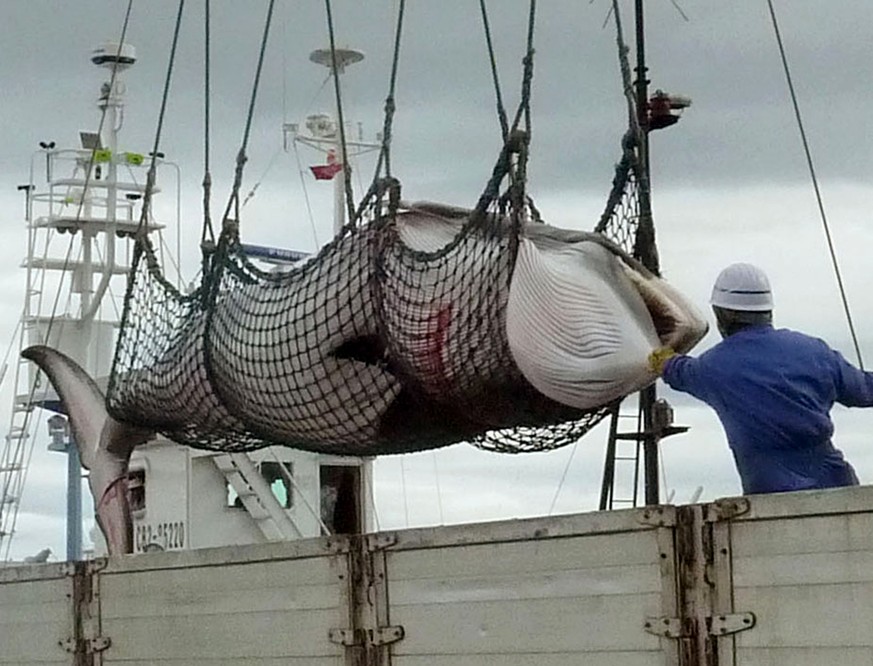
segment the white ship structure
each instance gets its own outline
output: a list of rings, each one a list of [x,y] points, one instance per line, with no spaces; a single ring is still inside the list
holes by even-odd
[[[125,143],[122,133],[125,107],[125,75],[136,63],[136,50],[129,44],[106,43],[93,51],[90,61],[105,73],[97,105],[103,116],[98,131],[80,131],[79,145],[70,149],[43,142],[31,161],[29,182],[21,188],[26,197],[27,252],[23,265],[26,277],[25,300],[19,328],[18,351],[34,344],[49,345],[76,360],[104,389],[110,375],[134,235],[139,226],[147,172],[153,156]],[[134,552],[182,550],[293,539],[337,533],[357,533],[373,529],[371,459],[320,455],[277,446],[249,453],[219,453],[182,447],[160,436],[135,450],[130,464],[129,495],[134,521]],[[82,552],[82,473],[63,405],[35,366],[17,354],[9,379],[15,386],[9,427],[0,456],[0,562],[9,559],[11,541],[19,529],[18,519],[33,446],[45,446],[47,425],[51,443],[48,448],[68,454],[67,560],[106,554],[106,545],[99,530],[90,531],[95,546]],[[176,219],[169,224],[154,218],[152,206],[147,223],[153,244],[170,254],[164,236],[180,227],[180,167],[156,154],[156,196],[175,196]],[[338,138],[336,123],[330,114],[313,114],[303,123],[284,126],[286,142],[297,142],[323,152],[334,163]],[[247,252],[275,271],[306,256],[297,251],[248,245]],[[336,195],[335,227],[343,225],[343,170],[333,176]],[[364,57],[359,52],[348,51],[337,70]],[[353,154],[369,151],[378,144],[352,142]],[[311,58],[315,63],[331,66],[316,50]],[[175,194],[160,194],[164,187]]]

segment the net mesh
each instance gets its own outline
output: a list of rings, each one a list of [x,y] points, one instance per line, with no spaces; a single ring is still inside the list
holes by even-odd
[[[607,413],[607,408],[583,411],[555,403],[529,386],[512,360],[504,326],[510,279],[522,226],[539,217],[530,203],[507,194],[484,197],[474,212],[431,206],[408,211],[399,208],[399,186],[387,180],[361,207],[361,213],[312,259],[274,272],[261,269],[244,255],[235,224],[226,224],[197,291],[183,295],[164,279],[148,237],[137,239],[106,406],[115,418],[157,430],[171,439],[194,447],[233,452],[279,444],[316,452],[349,455],[376,455],[429,449],[463,441],[488,450],[511,452],[548,450],[576,441]],[[629,150],[618,167],[606,211],[597,229],[631,253],[638,233],[634,172]]]

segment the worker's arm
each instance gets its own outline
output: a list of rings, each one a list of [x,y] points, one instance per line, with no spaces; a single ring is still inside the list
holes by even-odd
[[[699,359],[685,355],[673,355],[664,362],[661,373],[663,380],[673,389],[687,393],[701,400],[705,401],[708,394],[706,376]]]
[[[836,373],[837,402],[850,407],[868,407],[873,406],[873,372],[865,372],[855,367],[845,360],[839,352],[833,351],[833,362]]]

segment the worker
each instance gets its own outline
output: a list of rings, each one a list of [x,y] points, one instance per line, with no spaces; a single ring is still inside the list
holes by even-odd
[[[742,262],[723,269],[713,287],[711,303],[723,341],[696,358],[677,354],[668,348],[658,349],[649,356],[650,366],[670,387],[697,397],[715,410],[725,431],[745,494],[764,493],[859,485],[855,470],[831,441],[834,428],[829,413],[835,401],[847,406],[873,407],[873,374],[857,369],[823,341],[792,330],[772,328],[773,299],[768,278],[760,268]]]

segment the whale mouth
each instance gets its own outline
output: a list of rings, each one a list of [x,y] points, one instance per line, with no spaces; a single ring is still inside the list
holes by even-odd
[[[696,307],[665,281],[647,272],[643,273],[632,266],[624,265],[625,272],[641,297],[651,319],[662,346],[670,347],[680,353],[690,350],[707,332],[708,324]]]

